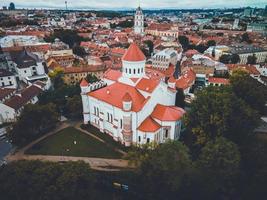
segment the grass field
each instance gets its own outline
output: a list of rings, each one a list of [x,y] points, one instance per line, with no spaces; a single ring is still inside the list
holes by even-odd
[[[82,132],[72,127],[67,128],[60,131],[54,135],[49,137],[34,145],[33,147],[26,151],[26,154],[41,155],[50,155],[67,156],[88,157],[111,158],[117,159],[122,157],[121,153],[117,152],[111,146],[101,142],[90,136],[85,134]]]

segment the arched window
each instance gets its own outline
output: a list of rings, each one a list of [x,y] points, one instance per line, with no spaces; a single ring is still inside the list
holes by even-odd
[[[133,69],[133,74],[137,73],[136,72],[136,69]]]
[[[131,69],[129,69],[129,74],[131,74]]]
[[[140,68],[138,68],[138,74],[140,74]]]
[[[125,68],[125,72],[126,74],[128,70],[126,69],[128,68]]]

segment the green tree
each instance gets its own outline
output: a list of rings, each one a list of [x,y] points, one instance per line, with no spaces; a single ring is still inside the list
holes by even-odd
[[[188,37],[187,37],[183,35],[182,35],[178,37],[178,39],[183,48],[183,49],[187,50],[190,44]]]
[[[68,116],[73,119],[80,119],[82,116],[82,103],[80,95],[75,95],[75,96],[67,98],[66,109],[67,116]]]
[[[234,92],[238,97],[242,99],[249,105],[254,109],[256,110],[262,114],[264,114],[265,106],[267,99],[267,87],[251,77],[247,71],[240,69],[239,70],[235,70],[230,78],[230,81]]]
[[[184,93],[182,89],[177,88],[176,98],[175,102],[175,106],[177,106],[183,108],[185,107],[185,97]]]
[[[219,58],[219,61],[225,64],[229,64],[231,60],[231,55],[225,54],[224,54]]]
[[[208,48],[209,47],[212,46],[216,46],[216,41],[214,40],[209,40],[207,43]]]
[[[223,136],[237,143],[240,143],[250,135],[254,129],[258,125],[259,117],[258,113],[249,106],[242,100],[237,97],[232,91],[231,87],[227,86],[222,86],[218,87],[208,87],[197,93],[197,97],[195,101],[191,104],[191,110],[187,113],[186,120],[186,126],[192,133],[195,138],[195,143],[199,145],[203,145],[211,140],[213,140],[220,136]]]
[[[226,197],[230,198],[233,194],[233,189],[236,183],[236,179],[239,175],[240,159],[240,153],[236,144],[222,137],[220,137],[215,139],[215,141],[210,141],[202,148],[200,156],[196,162],[196,166],[199,171],[202,182],[200,186],[202,190],[202,195],[208,195],[201,198],[210,199],[215,199],[213,198],[221,199],[222,197]]]
[[[89,74],[88,74],[86,78],[86,80],[88,83],[92,83],[100,81],[100,79],[98,79],[95,75]]]
[[[14,125],[13,128],[9,134],[10,138],[14,144],[20,146],[24,145],[33,140],[41,136],[42,134],[55,127],[59,116],[56,110],[56,106],[54,104],[50,103],[46,105],[39,105],[35,104],[35,105],[30,104],[26,105],[20,116],[17,121]]]
[[[78,45],[75,45],[73,48],[73,53],[81,57],[83,57],[83,56],[87,55],[87,54],[84,48]]]
[[[240,58],[238,54],[233,54],[231,57],[231,62],[232,64],[236,64],[240,62]]]
[[[248,56],[247,60],[247,64],[256,64],[257,62],[257,58],[255,54]]]
[[[148,46],[149,50],[149,54],[151,55],[152,54],[154,50],[154,46],[153,41],[149,40],[146,40],[144,43]]]
[[[253,42],[251,41],[249,36],[247,32],[243,34],[242,34],[241,38],[241,42],[245,42],[249,43]]]
[[[180,142],[176,141],[171,141],[173,142],[168,142],[159,146],[148,154],[141,163],[140,168],[139,167],[141,180],[146,186],[145,189],[147,195],[147,199],[153,199],[151,198],[161,199],[166,197],[166,194],[170,198],[183,186],[183,182],[185,181],[187,176],[192,168],[192,164],[188,148]]]

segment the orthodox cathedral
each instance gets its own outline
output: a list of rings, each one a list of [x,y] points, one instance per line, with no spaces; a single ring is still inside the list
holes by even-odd
[[[146,74],[145,68],[146,58],[143,53],[139,48],[136,43],[132,43],[122,58],[122,72],[113,70],[106,71],[103,80],[97,83],[89,84],[83,79],[80,85],[83,107],[83,115],[85,124],[89,123],[99,129],[100,131],[110,135],[115,140],[120,142],[126,146],[135,145],[140,145],[148,143],[154,143],[158,144],[170,139],[175,140],[180,137],[181,125],[181,120],[185,112],[183,109],[175,106],[176,90],[171,88],[163,81],[149,78]]]

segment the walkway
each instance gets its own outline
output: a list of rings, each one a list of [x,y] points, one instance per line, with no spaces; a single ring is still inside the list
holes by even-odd
[[[93,137],[101,142],[106,143],[105,141],[98,137],[80,128],[81,123],[77,123],[74,125],[71,121],[70,123],[66,122],[64,122],[54,130],[37,139],[21,149],[20,149],[12,154],[10,154],[5,158],[7,162],[9,162],[21,160],[37,160],[46,161],[57,162],[78,161],[84,161],[84,162],[89,164],[92,169],[104,171],[118,171],[122,169],[123,168],[129,168],[127,160],[117,159],[92,158],[87,157],[83,157],[61,156],[39,155],[26,155],[25,152],[34,145],[38,143],[42,140],[46,138],[55,134],[61,130],[71,126],[73,126],[80,131],[84,133]],[[114,149],[125,155],[126,154],[125,152],[118,149]]]

